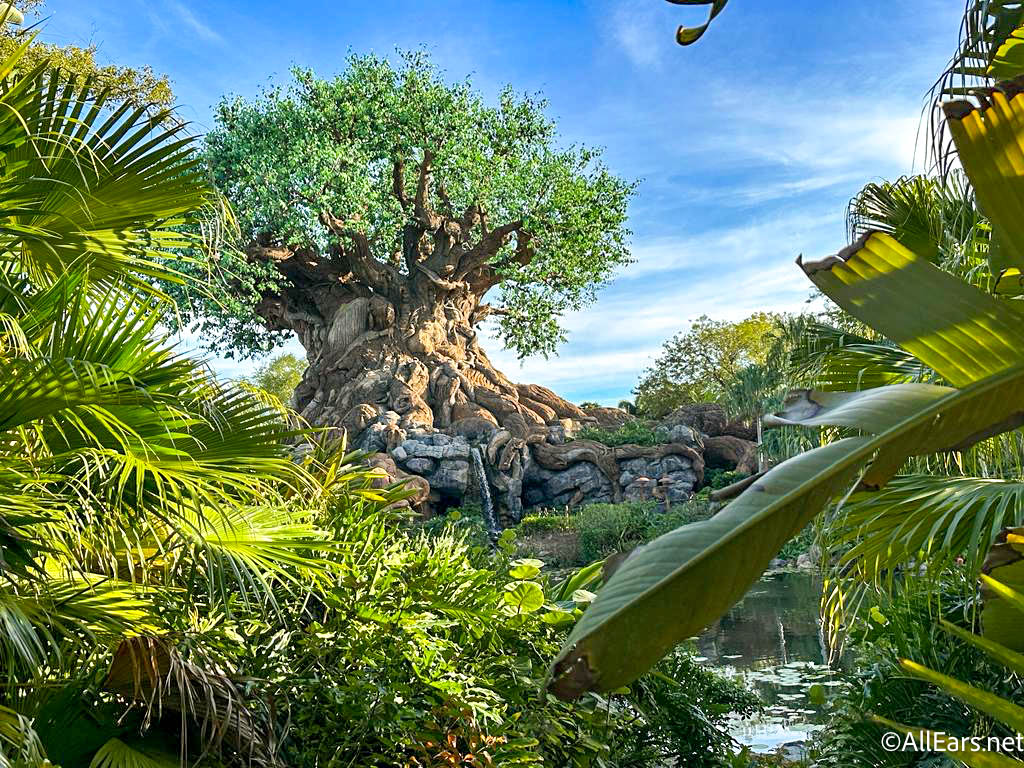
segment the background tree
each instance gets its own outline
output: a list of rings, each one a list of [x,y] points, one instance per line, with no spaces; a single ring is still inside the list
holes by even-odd
[[[397,67],[375,56],[352,56],[343,74],[326,81],[297,70],[289,87],[270,90],[254,101],[235,99],[221,103],[206,151],[217,184],[236,207],[242,251],[225,251],[204,266],[214,293],[186,292],[187,314],[220,348],[242,355],[266,351],[295,332],[311,361],[297,393],[297,407],[312,423],[339,424],[358,430],[382,408],[400,413],[403,425],[442,426],[473,416],[523,432],[531,425],[578,413],[575,407],[539,387],[517,388],[492,366],[477,342],[476,328],[488,317],[498,317],[497,332],[506,345],[521,355],[553,352],[563,337],[558,316],[588,303],[615,268],[628,263],[626,207],[634,186],[608,172],[593,149],[559,146],[554,124],[544,115],[545,102],[504,89],[492,107],[465,82],[447,84],[422,54],[410,54]]]
[[[295,355],[290,353],[283,353],[264,363],[249,380],[251,384],[273,395],[284,404],[289,402],[299,382],[306,367],[306,363]]]
[[[105,91],[112,102],[128,102],[136,106],[167,107],[173,102],[174,96],[167,76],[155,74],[150,66],[132,67],[99,64],[96,59],[98,48],[94,43],[84,47],[48,43],[35,39],[20,57],[19,65],[29,70],[43,63],[81,84],[88,78],[92,79],[93,87],[98,91]],[[38,32],[35,22],[43,18],[44,0],[22,0],[13,6],[26,15],[26,23],[20,27],[5,24],[0,30],[0,57],[6,59],[15,53],[26,36]]]
[[[687,332],[678,334],[664,344],[662,353],[651,367],[645,371],[635,389],[637,411],[644,415],[659,419],[685,403],[723,400],[734,386],[738,375],[745,366],[766,363],[772,346],[772,337],[782,316],[775,313],[759,312],[739,322],[716,321],[706,316],[699,317]]]

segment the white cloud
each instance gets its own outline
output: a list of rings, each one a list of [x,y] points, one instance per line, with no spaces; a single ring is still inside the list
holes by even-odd
[[[481,334],[481,341],[493,363],[516,381],[542,384],[565,394],[611,388],[618,391],[608,402],[627,396],[644,368],[653,362],[663,341],[678,332],[686,330],[694,319],[706,314],[716,319],[736,321],[758,311],[798,312],[808,309],[807,303],[812,287],[789,255],[729,262],[733,252],[723,252],[723,269],[706,271],[666,270],[659,280],[607,292],[592,308],[563,318],[570,337],[556,358],[517,360],[514,354],[503,349],[492,328]]]
[[[611,35],[635,66],[647,68],[655,65],[658,61],[656,40],[666,32],[660,25],[657,14],[653,12],[654,4],[645,0],[631,0],[619,4],[613,9],[609,19]]]
[[[844,244],[843,210],[840,205],[794,208],[790,211],[763,213],[756,218],[699,232],[659,238],[636,244],[632,250],[635,262],[622,270],[619,280],[638,280],[675,270],[714,269],[724,280],[737,265],[774,263],[780,259],[792,261],[799,253],[820,254],[838,251]],[[643,286],[638,285],[635,290],[644,291]]]
[[[169,5],[179,17],[184,24],[188,27],[201,39],[208,42],[223,43],[224,39],[220,34],[202,21],[185,5],[175,0],[170,0]]]

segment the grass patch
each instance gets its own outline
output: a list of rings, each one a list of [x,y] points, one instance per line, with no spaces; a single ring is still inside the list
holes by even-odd
[[[517,546],[521,555],[541,559],[555,567],[573,567],[585,565],[614,553],[632,549],[682,525],[708,518],[712,513],[707,491],[703,491],[687,502],[673,505],[667,512],[656,502],[629,502],[617,504],[592,504],[584,506],[577,513],[557,512],[536,514],[525,517],[517,529]]]

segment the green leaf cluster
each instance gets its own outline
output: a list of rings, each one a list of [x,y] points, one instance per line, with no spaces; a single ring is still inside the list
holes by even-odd
[[[485,232],[521,220],[522,231],[490,261],[500,286],[491,302],[497,311],[499,335],[507,347],[522,355],[553,352],[564,336],[558,318],[593,301],[598,288],[629,260],[626,207],[635,187],[607,170],[597,149],[563,145],[540,97],[503,88],[492,105],[466,81],[451,82],[421,53],[407,53],[397,65],[374,55],[352,55],[338,76],[324,80],[305,70],[295,70],[290,85],[268,89],[257,99],[228,98],[218,107],[215,128],[206,136],[205,154],[216,185],[237,210],[241,244],[313,249],[321,260],[330,258],[338,238],[324,227],[321,216],[325,211],[368,239],[370,259],[406,275],[404,232],[414,224],[412,206],[403,205],[396,189],[412,198],[426,153],[433,159],[425,190],[441,214],[460,219],[468,209],[481,211]],[[185,322],[195,322],[220,348],[243,354],[266,351],[284,337],[267,333],[254,309],[261,300],[291,288],[303,289],[271,263],[249,260],[242,253],[226,248],[216,258],[196,267],[182,266],[210,281],[214,293],[179,290]]]
[[[706,316],[696,319],[687,332],[678,334],[664,344],[660,355],[652,366],[645,371],[634,390],[637,413],[652,418],[662,418],[680,406],[690,403],[723,400],[736,386],[737,378],[745,367],[768,362],[782,315],[760,312],[738,322],[716,321]]]

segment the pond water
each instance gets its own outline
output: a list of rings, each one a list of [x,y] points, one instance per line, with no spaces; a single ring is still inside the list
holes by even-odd
[[[760,694],[766,705],[763,714],[746,719],[735,719],[729,723],[730,732],[738,742],[756,752],[773,752],[783,745],[805,740],[825,722],[829,700],[840,693],[845,685],[839,671],[830,666],[818,619],[822,585],[817,574],[804,571],[782,571],[765,575],[731,611],[695,639],[701,660],[730,676],[739,677]]]

